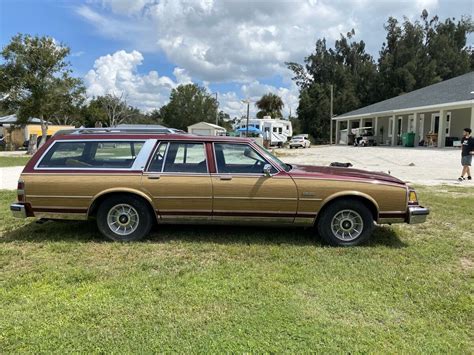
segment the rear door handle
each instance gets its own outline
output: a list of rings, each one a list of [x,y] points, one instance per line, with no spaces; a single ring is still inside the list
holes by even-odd
[[[220,180],[232,180],[232,176],[220,176]]]
[[[160,176],[156,175],[152,175],[148,176],[148,179],[152,180],[156,180],[160,179]]]

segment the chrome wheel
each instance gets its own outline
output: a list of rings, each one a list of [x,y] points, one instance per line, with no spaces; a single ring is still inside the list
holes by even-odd
[[[364,223],[362,218],[360,214],[353,210],[347,209],[340,211],[333,216],[331,223],[331,229],[334,236],[339,239],[343,241],[350,241],[354,240],[359,237],[362,233],[364,228]]]
[[[124,236],[128,235],[134,232],[137,228],[139,224],[139,217],[138,213],[136,209],[130,205],[126,204],[119,204],[112,207],[109,211],[107,215],[107,222],[108,226],[112,232],[119,235]]]

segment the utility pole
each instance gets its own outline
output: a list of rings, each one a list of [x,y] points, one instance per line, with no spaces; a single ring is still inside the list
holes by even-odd
[[[219,109],[218,94],[218,92],[213,93],[215,94],[217,107],[216,108],[216,125],[218,125]]]
[[[331,83],[330,88],[330,145],[334,144],[333,143],[333,119],[332,121],[333,115],[333,86]]]
[[[246,126],[246,137],[248,137],[249,121],[249,108],[250,100],[248,99],[244,100],[242,100],[242,102],[247,104],[247,109]]]

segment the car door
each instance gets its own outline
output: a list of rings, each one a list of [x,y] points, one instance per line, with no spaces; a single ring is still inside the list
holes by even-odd
[[[201,142],[171,141],[169,142],[162,142],[158,145],[143,177],[142,184],[143,188],[152,196],[156,211],[162,221],[181,221],[185,220],[196,221],[203,221],[211,219],[212,205],[212,186],[207,159],[205,144]]]
[[[213,221],[257,222],[282,223],[293,223],[297,208],[297,192],[295,184],[291,177],[286,172],[278,170],[253,147],[246,143],[217,143],[213,143],[216,169],[216,173],[212,175],[213,195]],[[271,167],[270,175],[264,174],[264,167],[269,163]]]

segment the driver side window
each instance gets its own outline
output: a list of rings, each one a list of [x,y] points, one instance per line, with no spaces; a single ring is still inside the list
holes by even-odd
[[[250,174],[262,174],[264,165],[269,163],[258,153],[250,146],[243,144],[215,143],[214,145],[217,169],[218,173]],[[272,165],[272,174],[278,172]]]

